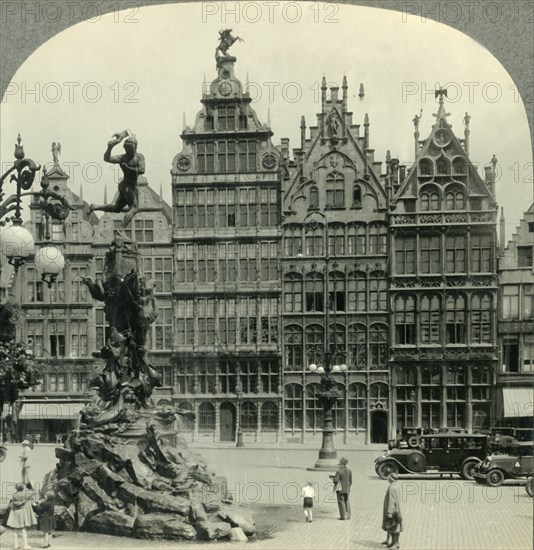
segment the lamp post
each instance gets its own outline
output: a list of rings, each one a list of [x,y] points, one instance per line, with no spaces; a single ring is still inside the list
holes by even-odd
[[[0,236],[0,244],[2,253],[8,258],[8,262],[15,267],[15,272],[25,263],[27,259],[35,255],[35,244],[31,233],[22,226],[21,209],[21,200],[23,196],[33,195],[40,198],[38,203],[45,216],[45,239],[50,241],[49,222],[50,218],[63,222],[67,217],[71,207],[63,196],[49,189],[49,183],[45,168],[41,182],[41,190],[37,192],[28,192],[33,184],[36,172],[40,170],[41,166],[30,159],[26,158],[19,133],[15,147],[15,160],[12,167],[0,177],[0,200],[3,196],[3,186],[7,176],[11,174],[9,181],[16,183],[16,193],[5,200],[0,206],[0,220],[9,213],[14,211],[14,216],[8,217],[1,221],[2,230]],[[42,279],[50,287],[64,267],[64,258],[60,249],[55,246],[47,245],[39,250],[35,258],[36,269],[42,274]],[[12,226],[5,226],[8,221],[12,222]]]
[[[325,287],[326,291],[325,310],[325,328],[324,349],[317,357],[321,364],[311,363],[308,368],[311,373],[321,375],[320,382],[321,388],[317,396],[323,409],[322,445],[319,451],[319,456],[312,470],[332,470],[338,468],[337,452],[334,445],[333,437],[334,431],[333,410],[338,400],[342,395],[340,391],[336,386],[336,381],[333,374],[347,372],[347,365],[335,363],[338,355],[345,354],[344,350],[340,353],[337,349],[337,342],[335,336],[333,346],[330,345],[330,304],[329,273],[330,255],[328,221],[325,215],[320,212],[314,211],[307,214],[303,221],[306,232],[313,230],[318,226],[317,221],[311,218],[318,217],[322,219],[323,223],[325,250]],[[336,310],[336,297],[334,292],[334,315]]]

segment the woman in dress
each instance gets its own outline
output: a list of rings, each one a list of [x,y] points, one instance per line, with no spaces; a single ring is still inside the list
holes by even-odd
[[[38,529],[44,533],[44,539],[43,548],[50,548],[52,539],[52,534],[56,527],[54,515],[55,505],[55,500],[56,496],[54,491],[51,489],[46,492],[45,498],[33,507],[38,516]]]
[[[21,483],[17,483],[15,487],[16,491],[10,501],[10,513],[6,525],[14,530],[15,549],[20,548],[18,537],[20,533],[22,535],[23,547],[21,547],[25,550],[32,548],[28,545],[26,528],[36,525],[37,519],[32,507],[32,502],[35,497],[35,491],[27,487]]]

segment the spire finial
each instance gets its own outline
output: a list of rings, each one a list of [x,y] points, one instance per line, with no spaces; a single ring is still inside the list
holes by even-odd
[[[447,97],[447,89],[441,87],[437,90],[435,90],[435,97],[436,99],[439,95],[439,105],[438,112],[433,114],[434,117],[439,118],[445,118],[451,114],[445,111],[444,104],[444,96]]]
[[[84,184],[80,183],[80,187],[79,194],[80,199],[83,203],[83,185]]]
[[[359,96],[360,100],[363,100],[364,96],[365,96],[364,85],[363,83],[360,83],[359,92]]]
[[[183,114],[183,130],[185,130],[186,126],[186,114],[184,109]]]
[[[104,192],[104,197],[103,201],[105,205],[106,204],[108,203],[107,196],[107,185],[105,185]]]
[[[267,112],[267,122],[269,129],[271,126],[271,116],[270,107],[268,107]]]

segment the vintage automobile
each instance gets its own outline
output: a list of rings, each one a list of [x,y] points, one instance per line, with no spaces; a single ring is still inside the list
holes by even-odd
[[[527,480],[525,486],[526,491],[529,496],[532,497],[534,496],[534,477],[532,476],[530,476]]]
[[[445,433],[422,435],[419,439],[419,448],[409,449],[390,449],[375,460],[375,470],[378,476],[385,480],[392,471],[399,474],[437,474],[441,475],[448,474],[457,474],[468,480],[472,480],[475,467],[487,456],[489,435],[479,434],[468,434]]]
[[[522,442],[516,441],[516,444],[509,444],[504,453],[493,453],[487,456],[482,463],[474,470],[474,478],[477,483],[482,484],[486,484],[493,487],[498,487],[507,479],[521,479],[532,475],[534,471],[534,460],[533,451],[534,445],[532,441],[528,442]]]
[[[7,453],[7,449],[4,445],[0,445],[0,462],[2,462],[5,460]]]

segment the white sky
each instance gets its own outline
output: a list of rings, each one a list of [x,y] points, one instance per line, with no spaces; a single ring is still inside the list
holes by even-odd
[[[245,84],[247,72],[252,86],[253,105],[262,122],[266,122],[269,107],[275,144],[289,136],[291,148],[299,146],[300,116],[305,115],[308,126],[316,124],[317,94],[323,74],[329,83],[340,85],[345,73],[349,83],[349,104],[355,123],[362,123],[366,111],[370,117],[371,147],[375,148],[375,160],[384,160],[387,149],[404,164],[413,162],[413,116],[423,108],[420,140],[427,137],[437,109],[433,92],[437,84],[449,85],[448,109],[455,133],[463,138],[462,120],[467,110],[471,116],[470,156],[474,162],[484,166],[495,152],[502,174],[497,183],[497,200],[505,209],[508,239],[533,198],[531,143],[524,106],[508,73],[493,56],[469,37],[440,23],[376,8],[308,3],[299,4],[300,16],[293,1],[292,8],[251,2],[238,4],[241,14],[222,13],[223,6],[212,3],[161,5],[108,14],[91,23],[87,21],[65,30],[35,51],[16,74],[0,107],[1,123],[0,148],[3,173],[13,162],[13,146],[20,131],[27,156],[43,164],[51,162],[50,143],[60,141],[62,148],[61,163],[71,176],[70,187],[77,193],[81,183],[87,202],[101,202],[106,183],[110,199],[116,190],[117,174],[101,159],[110,135],[130,127],[139,140],[139,151],[146,156],[148,182],[158,191],[162,184],[164,198],[171,203],[170,169],[172,158],[181,149],[182,113],[186,113],[187,124],[192,125],[200,104],[204,73],[209,83],[216,76],[214,54],[220,28],[231,28],[246,41],[234,45],[230,52],[237,57],[236,75]],[[361,81],[366,88],[363,102],[357,97]]]

